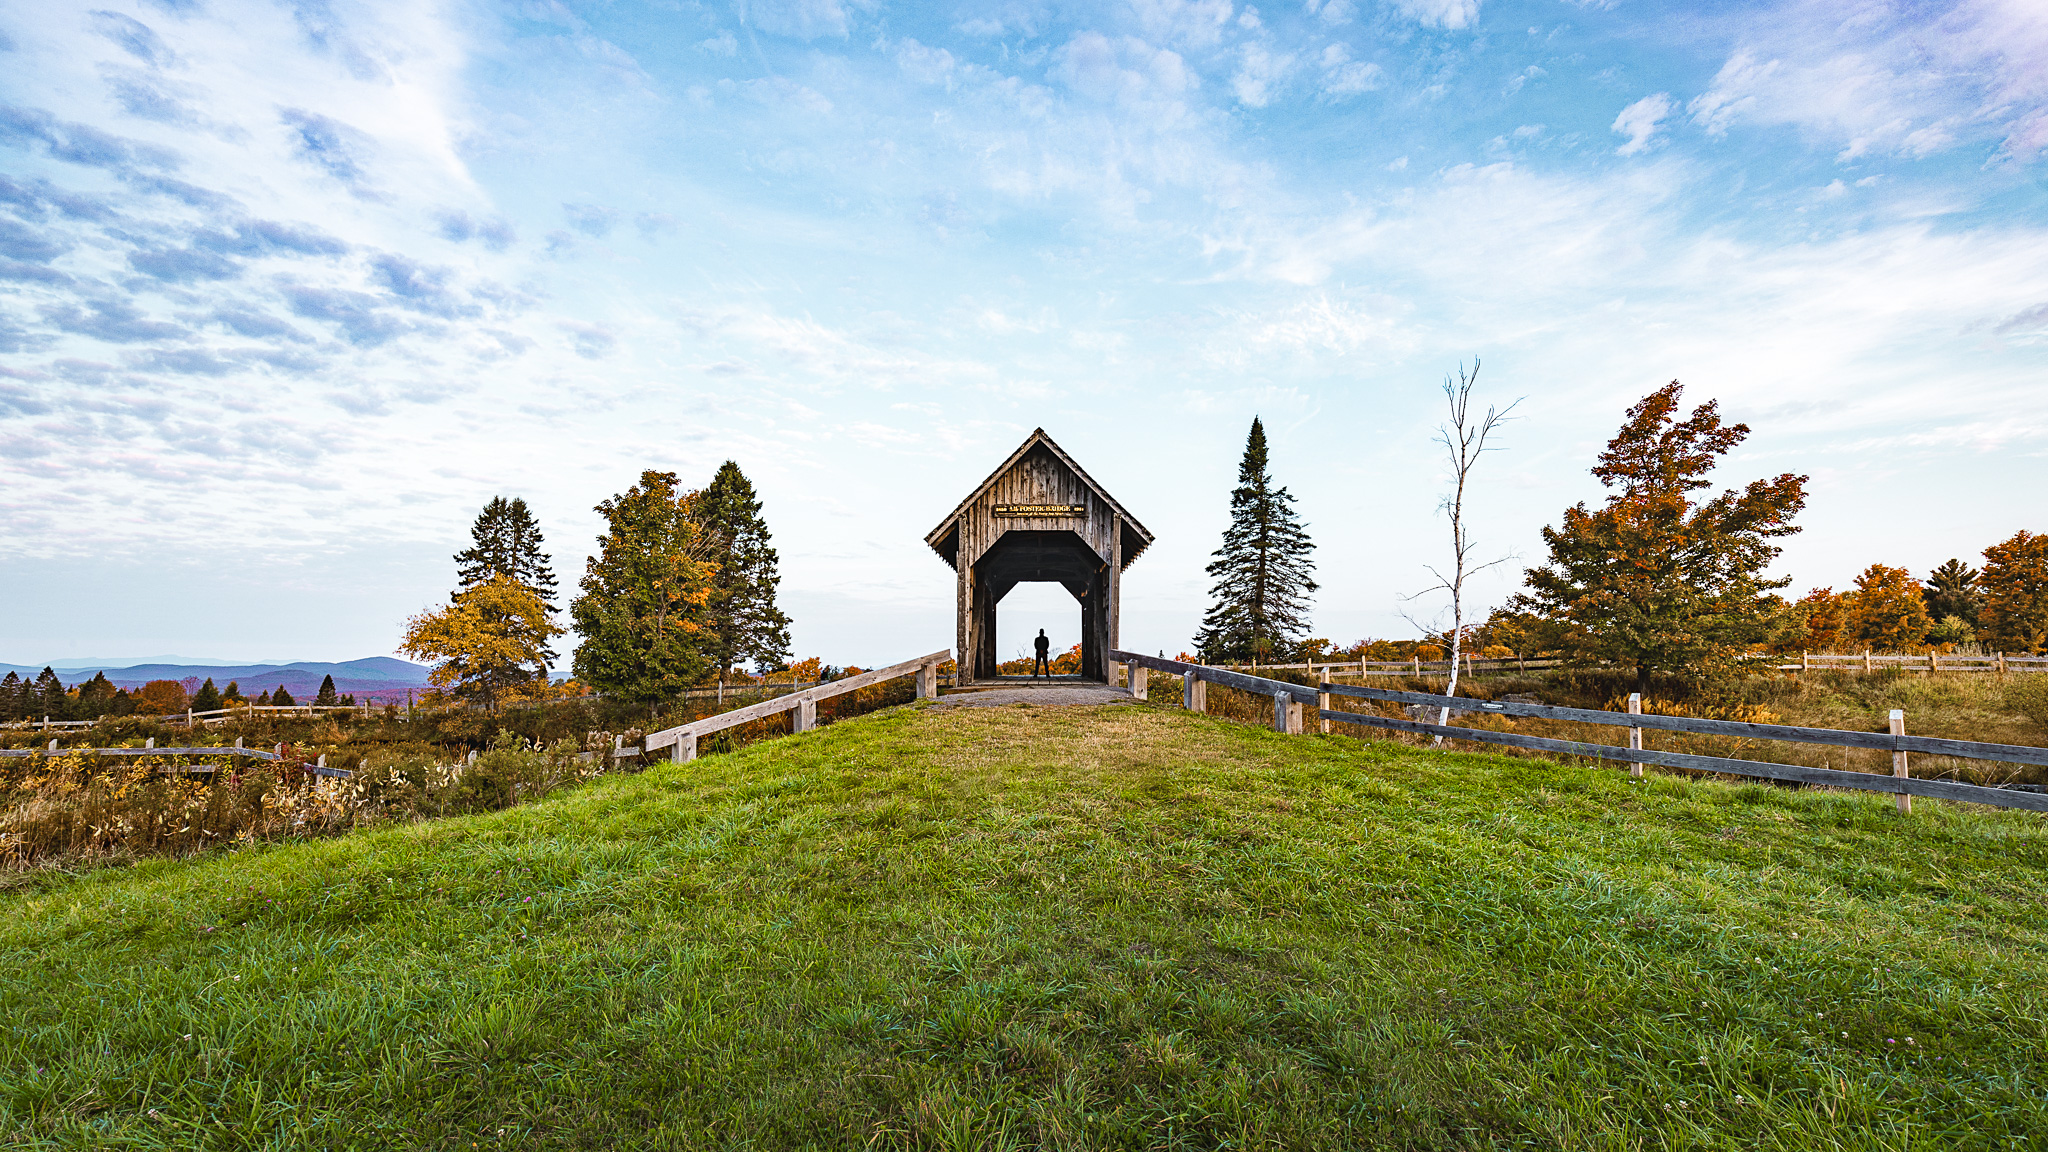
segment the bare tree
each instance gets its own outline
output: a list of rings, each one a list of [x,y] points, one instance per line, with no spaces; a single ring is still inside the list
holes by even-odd
[[[1449,405],[1449,423],[1440,426],[1437,440],[1448,452],[1454,484],[1439,506],[1450,520],[1453,549],[1449,576],[1433,566],[1424,566],[1439,582],[1415,595],[1419,597],[1440,591],[1450,593],[1452,619],[1449,681],[1445,695],[1455,696],[1459,678],[1465,614],[1464,585],[1469,577],[1511,559],[1512,555],[1474,566],[1470,559],[1475,546],[1468,536],[1463,516],[1472,472],[1483,452],[1499,450],[1487,448],[1487,439],[1520,403],[1520,399],[1497,411],[1489,405],[1483,417],[1474,418],[1470,410],[1471,394],[1479,373],[1480,361],[1475,357],[1469,374],[1461,364],[1456,380],[1447,376],[1442,387]],[[1451,713],[1448,704],[1441,711],[1438,724],[1447,724]]]

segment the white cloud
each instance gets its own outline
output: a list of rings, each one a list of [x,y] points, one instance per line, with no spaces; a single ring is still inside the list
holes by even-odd
[[[1130,0],[1131,8],[1145,34],[1156,42],[1187,48],[1208,48],[1219,44],[1233,13],[1232,0]]]
[[[1250,42],[1241,47],[1239,67],[1232,78],[1232,88],[1239,102],[1245,106],[1257,108],[1266,106],[1273,98],[1274,90],[1294,68],[1294,57],[1290,54],[1275,54],[1264,43]]]
[[[1613,123],[1611,131],[1628,137],[1626,142],[1616,150],[1618,155],[1629,156],[1646,151],[1674,106],[1668,94],[1660,93],[1640,99],[1624,108]]]
[[[1199,82],[1180,55],[1170,50],[1157,49],[1137,38],[1114,40],[1094,31],[1076,34],[1061,50],[1055,72],[1072,90],[1096,100],[1128,104],[1158,101],[1178,101]]]
[[[2048,8],[2028,0],[1964,0],[1935,20],[1920,11],[1885,3],[1867,3],[1849,10],[1827,0],[1806,0],[1751,24],[1742,44],[1732,53],[1707,89],[1688,103],[1688,112],[1711,135],[1722,136],[1737,124],[1790,125],[1837,144],[1843,161],[1870,155],[1925,156],[1973,139],[1997,139],[2006,155],[2025,162],[2048,146]]]
[[[1319,59],[1322,72],[1321,91],[1327,98],[1340,99],[1377,89],[1383,71],[1376,63],[1351,60],[1350,47],[1340,41],[1325,47]]]
[[[766,32],[808,41],[823,38],[847,38],[849,13],[837,0],[739,0],[738,8],[741,19]]]
[[[1468,27],[1476,22],[1481,4],[1480,0],[1392,0],[1392,6],[1401,14],[1424,25],[1454,30]]]
[[[739,43],[730,31],[722,30],[715,36],[699,42],[698,47],[702,50],[712,54],[727,57],[735,57]]]

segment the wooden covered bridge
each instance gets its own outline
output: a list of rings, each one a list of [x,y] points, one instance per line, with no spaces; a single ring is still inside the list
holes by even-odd
[[[1039,428],[925,538],[927,543],[955,569],[957,684],[997,678],[996,618],[999,602],[1020,582],[1053,582],[1064,586],[1080,606],[1082,677],[1095,680],[1107,679],[1108,653],[1119,646],[1120,572],[1152,543],[1153,536]]]

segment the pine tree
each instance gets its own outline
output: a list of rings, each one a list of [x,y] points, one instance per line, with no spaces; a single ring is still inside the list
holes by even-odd
[[[237,681],[231,680],[221,695],[223,704],[243,700]]]
[[[473,546],[457,554],[459,589],[471,589],[488,582],[493,575],[505,575],[532,590],[541,600],[551,617],[559,611],[557,581],[548,555],[540,551],[544,538],[522,497],[508,500],[497,496],[484,507],[472,527]],[[543,665],[552,664],[558,655],[543,644]]]
[[[1983,593],[1979,583],[1980,573],[1955,557],[1931,572],[1922,591],[1928,617],[1940,621],[1952,616],[1960,619],[1974,629],[1978,625]]]
[[[1746,424],[1723,425],[1715,401],[1698,406],[1683,422],[1677,418],[1683,387],[1675,381],[1629,408],[1625,422],[1591,471],[1614,491],[1597,511],[1582,503],[1565,510],[1561,526],[1541,530],[1551,555],[1546,565],[1526,571],[1529,592],[1510,600],[1512,610],[1532,611],[1568,626],[1566,650],[1575,660],[1634,668],[1638,692],[1649,693],[1652,673],[1662,671],[1705,682],[1726,674],[1793,626],[1795,617],[1774,593],[1791,582],[1763,575],[1781,550],[1770,541],[1799,531],[1790,521],[1804,506],[1806,476],[1787,473],[1697,502],[1692,494],[1710,485],[1705,475],[1750,433]]]
[[[33,687],[35,695],[31,717],[46,716],[57,719],[69,719],[70,700],[64,686],[51,667],[46,666],[37,677]]]
[[[632,489],[595,507],[609,522],[597,556],[590,558],[570,612],[581,639],[574,656],[575,677],[607,695],[643,703],[664,701],[702,679],[714,666],[706,644],[708,625],[705,606],[710,597],[713,566],[703,558],[708,549],[696,512],[697,493],[678,491],[676,474],[648,470]]]
[[[271,703],[276,706],[296,706],[297,702],[288,692],[284,685],[280,684],[271,694]]]
[[[18,674],[10,670],[0,681],[0,720],[13,721],[23,719],[26,715],[23,694],[24,682]]]
[[[262,707],[268,707],[272,705],[272,696],[267,690],[260,693],[255,702],[255,706]]]
[[[1261,421],[1253,419],[1231,502],[1231,523],[1207,573],[1217,580],[1211,590],[1212,605],[1195,640],[1205,662],[1269,661],[1288,655],[1306,634],[1309,595],[1319,587],[1312,579],[1311,542],[1293,507],[1294,497],[1283,487],[1274,486],[1268,468],[1268,447]]]
[[[194,712],[203,712],[217,710],[223,706],[221,696],[209,676],[191,698],[190,707]]]
[[[325,675],[313,703],[319,706],[335,706],[338,702],[338,696],[332,675]]]
[[[734,461],[727,460],[697,499],[698,517],[706,533],[706,559],[716,566],[707,608],[710,633],[706,644],[716,666],[727,674],[737,662],[750,661],[761,671],[787,662],[790,657],[789,619],[775,604],[779,579],[778,554],[770,544],[770,534],[760,515],[761,505],[751,484]]]

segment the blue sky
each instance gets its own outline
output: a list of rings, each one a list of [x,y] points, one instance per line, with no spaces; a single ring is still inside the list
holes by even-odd
[[[920,537],[1034,427],[1043,426],[1158,536],[1126,578],[1126,644],[1176,652],[1195,629],[1245,429],[1257,413],[1320,548],[1319,635],[1410,635],[1431,602],[1404,603],[1446,551],[1436,429],[1442,376],[1478,355],[1483,395],[1523,403],[1478,477],[1473,529],[1486,554],[1540,558],[1539,528],[1597,490],[1586,469],[1628,405],[1671,378],[1754,429],[1724,479],[1807,472],[1812,502],[1781,563],[1797,586],[1843,585],[1871,561],[1926,569],[2043,522],[2048,463],[2048,10],[2036,2],[1693,4],[1463,1],[889,5],[825,0],[723,4],[370,4],[153,0],[0,10],[0,660],[123,655],[343,659],[390,652],[405,616],[444,596],[471,517],[494,494],[529,500],[571,585],[599,525],[591,508],[653,466],[702,483],[728,457],[755,479],[778,543],[800,653],[872,664],[949,645],[951,575]],[[1041,623],[1073,631],[1062,593],[1022,589],[1006,605],[1004,647]],[[1477,590],[1497,602],[1517,583],[1510,563]]]

